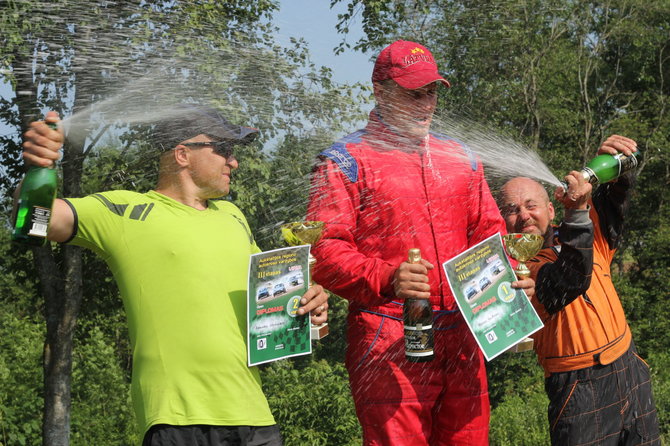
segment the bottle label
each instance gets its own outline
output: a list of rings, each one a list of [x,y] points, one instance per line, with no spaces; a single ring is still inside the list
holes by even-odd
[[[588,167],[584,167],[582,170],[583,173],[588,182],[595,186],[599,181],[599,179],[594,170]],[[563,188],[566,190],[566,194],[567,192],[567,186]]]
[[[51,210],[48,208],[38,206],[34,206],[32,210],[31,217],[31,226],[28,235],[33,236],[42,237],[46,237]]]
[[[638,160],[636,156],[630,156],[626,157],[621,154],[622,156],[618,157],[619,161],[619,175],[624,173],[637,167],[638,163]]]
[[[413,357],[421,357],[433,355],[433,336],[432,325],[426,325],[410,326],[404,325],[405,350],[406,356]]]

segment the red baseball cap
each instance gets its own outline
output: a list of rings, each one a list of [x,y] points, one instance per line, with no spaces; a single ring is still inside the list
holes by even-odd
[[[431,52],[421,44],[409,41],[398,40],[383,49],[377,58],[373,69],[372,80],[374,82],[392,79],[402,87],[408,89],[417,89],[437,81],[442,82],[446,87],[450,87],[450,83],[439,74],[437,65]]]

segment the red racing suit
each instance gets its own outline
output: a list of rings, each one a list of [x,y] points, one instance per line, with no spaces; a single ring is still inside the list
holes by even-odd
[[[384,124],[373,109],[367,127],[344,138],[321,153],[313,175],[307,219],[326,222],[323,237],[312,249],[317,261],[312,274],[315,281],[349,301],[346,362],[358,417],[363,428],[364,445],[488,444],[489,405],[485,366],[481,353],[459,312],[441,264],[497,232],[505,233],[505,224],[490,193],[481,164],[462,144],[445,136],[431,133],[419,143],[410,143]],[[401,301],[393,295],[392,281],[395,270],[406,260],[409,248],[420,248],[422,256],[436,267],[428,273],[431,289],[431,303],[434,311],[435,359],[427,363],[411,363],[405,360]]]

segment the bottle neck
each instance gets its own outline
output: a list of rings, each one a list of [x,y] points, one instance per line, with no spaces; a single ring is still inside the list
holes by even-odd
[[[34,170],[38,170],[45,169],[53,170],[57,167],[56,166],[55,162],[48,166],[44,167],[42,166],[38,166],[30,165],[28,169],[28,171]]]

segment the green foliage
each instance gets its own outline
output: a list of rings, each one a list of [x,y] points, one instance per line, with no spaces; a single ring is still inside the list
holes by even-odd
[[[670,439],[670,355],[666,350],[662,351],[657,351],[649,355],[646,359],[651,369],[652,385],[662,436],[663,444],[667,444]]]
[[[544,391],[544,372],[537,362],[536,356],[533,351],[519,353],[507,352],[487,363],[487,371],[489,386],[489,394],[491,403],[490,442],[491,446],[532,446],[549,444],[547,413],[548,400]]]
[[[39,316],[42,310],[42,304],[37,297],[37,286],[34,267],[32,263],[32,252],[24,246],[16,244],[10,242],[10,231],[0,231],[0,306],[4,312],[13,314],[20,318],[33,318]]]
[[[0,311],[0,389],[0,445],[30,445],[41,444],[41,416],[43,401],[41,390],[42,384],[42,356],[44,332],[43,324],[36,321],[34,315],[19,317],[7,311]]]
[[[73,401],[71,445],[138,444],[137,431],[129,399],[129,380],[121,366],[113,339],[103,333],[105,329],[113,331],[123,327],[123,320],[113,319],[99,319],[92,322],[87,322],[80,326],[73,367]],[[4,310],[0,315],[0,349],[3,353],[0,357],[0,445],[33,445],[42,443],[42,418],[43,402],[41,389],[43,385],[42,358],[44,339],[44,323],[37,321],[38,315],[20,318]]]
[[[42,369],[42,356],[44,337],[44,327],[40,319],[42,308],[36,296],[36,287],[31,262],[32,254],[23,247],[11,244],[8,231],[2,231],[0,235],[0,353],[0,423],[0,445],[26,445],[39,444],[41,440],[41,416],[43,401],[41,389],[43,380]]]
[[[489,392],[492,407],[496,407],[511,395],[516,395],[523,394],[529,390],[536,387],[538,382],[543,382],[543,371],[537,362],[536,356],[533,351],[519,353],[507,352],[499,356],[487,363],[487,373],[489,385]]]
[[[535,385],[523,392],[506,396],[502,403],[492,410],[489,439],[491,446],[533,446],[550,444],[547,417],[547,410],[548,400],[541,386]]]
[[[296,368],[291,361],[279,361],[264,369],[262,375],[266,395],[276,420],[280,426],[286,446],[310,445],[319,446],[344,446],[360,444],[360,429],[349,390],[347,373],[342,364],[330,364],[324,360],[312,362],[305,368]]]
[[[39,444],[41,440],[41,416],[43,401],[41,390],[43,380],[42,369],[42,356],[44,337],[44,327],[40,319],[42,309],[39,301],[36,297],[36,288],[31,252],[23,247],[9,243],[9,231],[2,231],[0,235],[0,309],[0,361],[0,445],[24,445]]]
[[[72,379],[72,425],[71,441],[73,445],[139,444],[139,437],[130,400],[130,393],[128,381],[122,368],[113,344],[101,327],[110,326],[110,320],[99,318],[80,324],[74,356]],[[123,321],[112,320],[117,326]]]
[[[263,171],[264,176],[250,174],[250,168],[258,170],[259,160],[253,161],[246,155],[240,162],[241,168],[232,189],[238,194],[233,195],[233,201],[245,212],[259,244],[265,249],[277,248],[286,244],[280,237],[279,225],[286,222],[303,220],[306,212],[309,187],[309,176],[318,152],[326,148],[332,143],[334,136],[331,130],[320,129],[310,136],[300,137],[290,134],[286,135],[272,155],[264,158]],[[243,189],[250,198],[249,202],[241,200]]]

